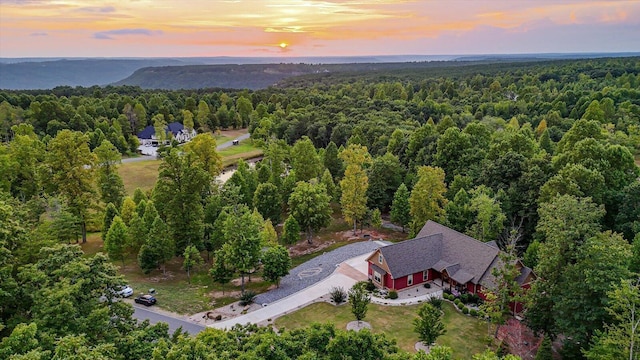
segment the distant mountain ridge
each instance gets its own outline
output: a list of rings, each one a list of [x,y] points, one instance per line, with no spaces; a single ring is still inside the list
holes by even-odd
[[[258,89],[270,86],[290,77],[327,71],[332,72],[370,70],[373,64],[441,62],[450,61],[511,61],[534,60],[571,59],[607,57],[636,56],[640,53],[623,53],[558,54],[452,55],[409,55],[326,57],[204,57],[180,58],[0,58],[0,89],[22,90],[29,89],[49,89],[59,86],[74,86],[136,85],[145,88],[171,89],[220,88],[239,88]],[[366,63],[371,66],[357,66]]]

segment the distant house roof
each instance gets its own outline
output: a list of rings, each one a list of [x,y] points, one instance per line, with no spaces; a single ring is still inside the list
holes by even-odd
[[[137,134],[138,139],[151,139],[155,134],[155,130],[154,126],[149,125]],[[174,136],[180,133],[184,128],[182,124],[178,122],[172,122],[166,126],[165,131],[167,133],[171,132]]]
[[[495,279],[490,270],[501,263],[498,256],[500,251],[495,243],[484,243],[433,221],[428,221],[414,239],[408,240],[379,248],[387,264],[391,276],[395,279],[428,269],[433,269],[439,272],[447,272],[448,276],[457,282],[463,284],[470,281],[491,288],[495,286]],[[531,270],[524,267],[521,276],[523,280],[528,276]]]
[[[155,130],[153,126],[147,126],[141,131],[137,134],[137,137],[140,139],[152,139],[152,136],[155,135]]]

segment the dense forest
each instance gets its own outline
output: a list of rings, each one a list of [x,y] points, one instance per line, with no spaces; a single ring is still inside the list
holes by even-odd
[[[132,321],[131,308],[119,302],[98,302],[99,295],[119,281],[112,261],[134,253],[144,271],[158,271],[169,258],[205,251],[212,254],[211,276],[223,284],[234,274],[249,275],[261,262],[261,247],[270,247],[269,259],[282,259],[269,269],[275,283],[289,265],[284,245],[308,241],[331,221],[331,203],[337,204],[344,219],[355,228],[388,218],[414,235],[427,220],[435,220],[484,242],[495,240],[504,251],[519,256],[539,277],[524,297],[526,324],[538,333],[562,344],[563,359],[634,359],[640,351],[636,310],[640,302],[640,236],[640,169],[635,160],[640,152],[640,58],[619,58],[473,65],[425,68],[408,65],[404,68],[350,73],[323,73],[290,78],[278,86],[259,91],[214,89],[161,91],[128,86],[80,88],[60,87],[45,91],[0,91],[0,264],[0,299],[2,340],[0,353],[15,359],[76,358],[176,358],[187,353],[196,358],[340,358],[335,349],[353,350],[358,358],[411,358],[386,341],[366,332],[352,334],[321,326],[280,334],[263,329],[245,328],[226,333],[209,330],[194,338],[168,333],[166,328]],[[175,120],[201,133],[184,148],[171,143],[165,150],[155,189],[126,196],[116,169],[121,157],[134,154],[138,144],[135,134],[149,124],[160,130]],[[253,142],[263,147],[265,159],[254,169],[241,162],[231,179],[222,186],[213,180],[222,169],[211,132],[228,128],[248,128]],[[77,247],[66,244],[84,236],[87,229],[101,230],[108,256],[85,258]],[[508,305],[514,295],[507,280],[494,291]],[[446,350],[423,358],[447,359]],[[276,235],[274,227],[284,221],[283,231]],[[509,311],[496,300],[500,315]],[[498,323],[503,317],[487,314]]]

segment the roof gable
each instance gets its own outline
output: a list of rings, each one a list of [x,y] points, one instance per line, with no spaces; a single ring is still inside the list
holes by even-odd
[[[434,265],[440,258],[440,253],[442,238],[442,234],[435,234],[425,237],[417,238],[385,246],[379,249],[389,269],[390,273],[394,279],[428,269]]]
[[[136,135],[140,139],[152,139],[152,136],[155,135],[155,130],[153,126],[150,125],[146,127]]]

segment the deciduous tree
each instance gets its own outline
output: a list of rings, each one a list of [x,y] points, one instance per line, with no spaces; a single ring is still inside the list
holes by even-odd
[[[418,317],[413,320],[414,327],[414,331],[418,334],[419,338],[425,346],[430,346],[435,343],[436,339],[446,333],[445,327],[441,320],[442,316],[442,311],[429,303],[425,303],[418,309]]]
[[[340,154],[340,158],[345,162],[346,168],[344,176],[340,183],[342,212],[346,222],[352,222],[355,234],[357,227],[357,222],[363,219],[367,211],[367,200],[368,178],[364,166],[370,162],[370,156],[366,147],[359,145],[352,144]]]
[[[411,219],[409,198],[410,196],[409,192],[405,184],[403,182],[395,193],[391,209],[391,220],[396,223],[401,225],[404,233],[405,230],[405,226],[410,223]]]
[[[51,192],[62,195],[73,212],[80,220],[80,224],[83,244],[86,241],[86,223],[89,209],[91,205],[94,192],[94,178],[95,156],[89,149],[87,136],[81,133],[67,130],[62,130],[49,142],[46,157],[46,169]]]
[[[331,210],[329,204],[330,199],[323,185],[319,184],[312,184],[305,182],[298,182],[294,190],[289,199],[289,206],[291,215],[295,218],[299,225],[305,230],[308,243],[312,244],[313,232],[326,226],[330,223],[331,217]]]
[[[356,284],[349,290],[348,295],[348,300],[351,306],[352,313],[358,322],[359,322],[365,318],[368,308],[371,299],[365,288],[359,284]]]
[[[279,287],[280,278],[288,274],[291,266],[291,259],[286,248],[280,245],[276,245],[269,248],[264,254],[262,259],[263,269],[263,275],[266,280],[275,284]]]
[[[444,208],[447,204],[447,200],[444,195],[446,191],[446,186],[444,182],[445,174],[441,168],[428,166],[421,166],[418,170],[418,180],[413,189],[409,200],[410,204],[410,211],[413,222],[412,230],[415,234],[429,220],[438,221],[442,221],[445,214]]]
[[[319,177],[321,173],[322,167],[314,145],[308,137],[304,136],[300,140],[296,141],[291,151],[291,165],[296,175],[296,181],[307,181],[311,179]]]
[[[182,267],[187,273],[187,277],[189,285],[190,281],[191,270],[203,264],[203,260],[198,249],[195,246],[191,245],[185,248],[183,255],[183,263]]]

